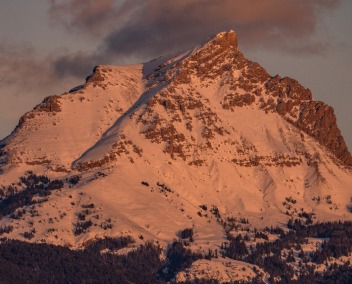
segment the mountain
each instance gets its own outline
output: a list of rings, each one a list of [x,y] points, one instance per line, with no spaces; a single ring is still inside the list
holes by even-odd
[[[287,221],[295,219],[313,223],[351,219],[352,175],[352,159],[337,124],[333,109],[324,103],[314,100],[310,91],[291,78],[270,75],[259,64],[246,59],[237,46],[237,37],[234,31],[220,33],[191,50],[138,65],[126,66],[97,66],[84,84],[61,95],[48,97],[31,111],[22,116],[16,129],[0,143],[0,157],[2,193],[0,226],[8,238],[64,245],[73,248],[83,247],[93,240],[108,237],[132,236],[138,245],[152,239],[164,247],[188,229],[192,229],[191,250],[203,252],[218,249],[230,234],[273,226],[284,228]],[[196,271],[211,267],[215,271],[226,270],[220,261],[197,260],[190,276],[183,272],[177,276],[180,281],[196,276]],[[256,270],[244,262],[232,259],[231,266],[248,268],[251,276]]]

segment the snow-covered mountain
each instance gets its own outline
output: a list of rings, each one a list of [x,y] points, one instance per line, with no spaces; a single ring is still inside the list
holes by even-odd
[[[352,159],[337,125],[333,109],[322,102],[315,101],[310,91],[293,79],[269,75],[259,64],[246,59],[238,48],[235,31],[221,33],[193,49],[173,56],[161,57],[143,64],[130,66],[97,66],[84,84],[62,95],[49,97],[22,117],[12,134],[0,142],[0,159],[3,200],[12,193],[22,190],[24,181],[18,182],[19,177],[29,175],[27,171],[64,181],[63,188],[47,196],[35,196],[37,202],[27,202],[0,220],[0,226],[13,226],[7,237],[22,239],[31,229],[32,240],[77,247],[92,239],[107,236],[129,235],[140,241],[153,240],[165,244],[177,237],[178,232],[186,228],[193,228],[195,241],[191,247],[204,250],[217,248],[224,240],[224,220],[236,220],[241,227],[261,228],[286,224],[288,219],[314,215],[313,221],[339,220],[351,220],[350,206],[352,194]]]

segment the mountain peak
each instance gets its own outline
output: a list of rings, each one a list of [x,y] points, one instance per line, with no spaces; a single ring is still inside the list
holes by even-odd
[[[211,41],[213,41],[222,46],[231,46],[236,48],[238,47],[237,36],[237,35],[234,30],[231,30],[227,32],[221,32],[217,34],[216,35]]]
[[[225,240],[224,235],[250,230],[260,228],[281,225],[296,219],[305,224],[312,221],[351,220],[352,172],[352,159],[337,125],[333,109],[324,103],[315,101],[310,91],[291,78],[270,75],[262,66],[247,59],[237,47],[237,35],[233,30],[219,33],[203,44],[176,56],[160,57],[147,63],[127,66],[97,66],[84,84],[62,95],[49,97],[21,118],[19,125],[8,138],[0,142],[0,177],[4,184],[0,186],[0,235],[5,232],[9,238],[28,239],[32,242],[47,242],[76,248],[87,244],[95,238],[129,236],[140,242],[155,240],[164,246],[185,230],[195,232],[193,249],[219,249]]]
[[[223,52],[227,53],[230,51],[238,51],[238,43],[237,36],[234,30],[228,30],[230,31],[225,31],[217,33],[217,34],[212,36],[205,41],[201,46],[196,47],[193,51],[197,53],[206,51],[211,53],[212,54],[216,53],[218,51],[222,53]]]
[[[237,36],[234,30],[218,33],[202,45],[175,57],[161,57],[144,65],[126,66],[99,66],[95,68],[92,75],[87,78],[86,83],[71,90],[68,94],[46,99],[32,111],[22,117],[20,124],[11,139],[2,142],[1,159],[3,166],[10,161],[16,164],[48,164],[53,169],[71,170],[81,163],[101,166],[101,161],[105,163],[115,161],[117,150],[112,149],[121,135],[122,124],[135,124],[139,127],[141,121],[144,126],[136,136],[143,135],[149,137],[153,135],[165,136],[151,141],[164,141],[164,149],[177,148],[181,157],[189,163],[194,163],[194,154],[199,147],[210,148],[210,140],[231,134],[228,125],[239,122],[219,123],[230,113],[238,113],[241,108],[248,108],[276,115],[293,125],[297,130],[309,135],[335,155],[342,163],[348,166],[352,165],[351,155],[337,126],[335,116],[331,107],[314,100],[309,89],[303,87],[295,79],[271,76],[259,64],[246,59],[237,46]],[[67,141],[77,142],[67,131],[72,122],[82,116],[88,118],[80,121],[78,128],[82,130],[80,137],[87,137],[67,150]],[[182,146],[189,152],[184,157],[176,138],[171,144],[168,138],[176,136],[185,140],[190,131],[194,132],[198,129],[200,140],[196,141],[194,135],[188,136],[189,143]],[[53,143],[41,142],[41,136],[26,132],[34,129],[44,136],[51,136]],[[59,145],[66,154],[65,158],[47,145]],[[192,117],[203,118],[202,123],[192,121]],[[46,122],[54,126],[49,134]],[[171,133],[170,137],[164,135],[165,129]],[[92,119],[92,109],[94,109],[96,118]],[[175,120],[181,125],[174,128]],[[31,147],[42,143],[42,147]],[[91,146],[86,155],[82,154]],[[51,119],[43,120],[44,115]],[[173,151],[170,157],[176,157]],[[102,113],[101,108],[107,110]]]
[[[264,68],[257,63],[247,59],[237,47],[237,36],[234,30],[226,32],[220,32],[202,45],[197,47],[189,54],[175,61],[173,67],[168,70],[166,78],[173,78],[169,83],[173,85],[192,85],[196,88],[206,88],[220,84],[222,89],[223,97],[221,103],[223,108],[233,111],[237,107],[255,105],[266,113],[271,112],[277,113],[287,121],[291,123],[326,147],[345,165],[352,166],[352,158],[336,122],[336,118],[331,107],[321,102],[315,101],[312,96],[311,91],[292,78],[276,76],[270,76]]]

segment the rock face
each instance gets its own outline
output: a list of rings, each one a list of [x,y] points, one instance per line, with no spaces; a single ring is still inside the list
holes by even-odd
[[[255,95],[260,96],[259,100],[263,109],[277,112],[309,135],[313,137],[322,145],[326,147],[343,163],[348,166],[352,166],[352,157],[337,125],[333,108],[321,102],[315,101],[312,97],[311,91],[305,88],[295,80],[287,77],[283,78],[279,76],[270,77],[264,69],[256,63],[251,62],[244,58],[242,54],[237,50],[232,48],[237,48],[237,38],[234,32],[230,31],[230,33],[220,34],[213,40],[212,45],[218,45],[218,49],[206,50],[202,51],[206,53],[216,54],[222,52],[229,56],[235,57],[235,62],[231,62],[231,67],[220,63],[224,61],[224,57],[218,57],[218,60],[211,60],[211,62],[217,66],[222,65],[222,70],[235,67],[244,69],[241,76],[235,82],[231,82],[231,90],[240,89],[244,94],[235,93],[225,97],[223,107],[228,108],[240,106],[250,105],[255,102]],[[263,89],[258,86],[258,82],[264,85],[265,93],[269,98],[262,96]],[[206,69],[213,70],[213,66],[209,65]],[[206,56],[202,61],[206,62],[208,58]],[[227,46],[227,42],[233,42]],[[223,75],[219,71],[217,75]]]
[[[322,102],[310,101],[302,104],[300,111],[299,118],[296,122],[296,125],[303,130],[308,134],[317,139],[319,143],[325,146],[340,160],[346,165],[351,166],[352,162],[351,155],[349,151],[338,127],[336,121],[333,108],[329,106]]]
[[[315,101],[312,97],[311,91],[301,85],[295,80],[287,77],[283,78],[277,75],[272,78],[259,64],[247,60],[237,48],[237,37],[234,31],[226,33],[220,33],[205,45],[201,50],[196,52],[176,66],[179,73],[176,77],[176,82],[187,83],[191,81],[191,74],[200,78],[200,80],[213,79],[217,77],[222,76],[230,70],[241,70],[241,75],[236,78],[233,76],[227,77],[221,84],[227,84],[232,92],[225,95],[222,102],[222,106],[233,111],[234,107],[248,106],[258,101],[260,108],[266,111],[275,111],[309,135],[313,137],[322,145],[326,147],[344,164],[348,166],[352,166],[352,159],[349,151],[338,127],[334,113],[333,108],[321,102]]]
[[[235,107],[241,107],[256,104],[265,111],[275,111],[303,131],[314,138],[322,145],[326,147],[344,164],[348,166],[352,166],[352,158],[336,122],[333,108],[321,102],[315,101],[312,97],[311,91],[301,85],[295,80],[287,77],[283,78],[277,75],[272,78],[259,64],[247,60],[237,48],[237,37],[234,31],[220,33],[201,48],[182,61],[174,65],[167,73],[169,78],[174,78],[170,85],[191,83],[193,77],[197,77],[202,81],[213,80],[220,77],[227,77],[221,80],[221,84],[229,86],[229,92],[223,97],[222,104],[223,108],[233,111]],[[149,78],[158,78],[160,74],[160,69],[155,73],[150,74]],[[240,76],[234,76],[231,70],[240,70]]]
[[[288,78],[280,78],[278,75],[269,79],[265,84],[267,91],[272,96],[277,98],[276,112],[285,117],[294,124],[309,135],[313,137],[322,145],[328,148],[340,161],[346,165],[351,166],[352,162],[351,155],[347,147],[336,122],[336,119],[333,108],[322,102],[315,101],[312,97],[310,90],[303,87],[295,80]],[[294,108],[295,112],[291,112]]]

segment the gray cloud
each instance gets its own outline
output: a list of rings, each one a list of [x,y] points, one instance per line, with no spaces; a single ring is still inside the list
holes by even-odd
[[[61,80],[58,78],[57,73],[53,68],[54,64],[57,59],[57,54],[53,54],[44,58],[39,59],[36,55],[34,49],[29,45],[25,46],[11,45],[2,43],[0,47],[0,104],[1,108],[0,115],[1,126],[0,131],[0,138],[3,138],[13,130],[20,116],[31,109],[45,97],[51,95],[60,94],[76,85],[82,81],[82,76],[79,80],[70,74],[66,74],[65,79]]]
[[[2,44],[0,47],[0,60],[2,64],[0,66],[0,76],[1,88],[13,88],[17,91],[11,94],[20,95],[26,91],[40,88],[39,86],[44,88],[52,85],[53,81],[55,80],[54,75],[50,71],[50,63],[46,64],[48,60],[38,60],[35,55],[34,49],[30,46],[19,46]]]
[[[209,35],[224,30],[235,29],[239,36],[240,45],[248,48],[269,47],[289,52],[304,53],[320,53],[329,46],[324,42],[317,42],[312,39],[316,31],[319,20],[324,11],[335,9],[340,4],[340,0],[285,0],[180,0],[176,1],[154,0],[113,1],[107,0],[97,2],[92,0],[67,0],[58,5],[56,0],[51,0],[51,6],[50,13],[63,22],[69,29],[82,31],[90,35],[103,36],[100,49],[96,51],[95,56],[116,58],[122,58],[126,56],[138,56],[144,58],[149,58],[170,52],[187,48],[199,42]]]
[[[103,33],[110,31],[112,27],[118,24],[123,25],[125,20],[127,19],[134,10],[134,1],[114,0],[102,0],[98,1],[94,0],[68,0],[64,1],[56,0],[50,0],[49,14],[54,21],[58,21],[62,23],[70,30],[83,31],[99,36]]]
[[[309,1],[297,0],[184,0],[173,1],[155,0],[104,0],[100,1],[90,0],[50,0],[49,14],[54,21],[62,23],[72,32],[78,35],[84,34],[95,38],[101,45],[93,52],[61,53],[55,52],[40,61],[36,58],[33,48],[29,46],[0,46],[1,72],[0,81],[3,86],[12,86],[14,93],[18,95],[22,91],[13,86],[20,85],[34,91],[47,87],[57,85],[58,79],[73,80],[81,79],[88,75],[96,64],[123,64],[131,62],[145,61],[161,55],[188,48],[202,41],[210,35],[224,30],[235,29],[238,34],[240,46],[247,48],[264,48],[277,49],[293,53],[303,53],[312,54],[321,52],[328,48],[328,42],[312,40],[321,16],[325,12],[335,8],[340,4],[340,0],[313,0]],[[10,72],[11,68],[16,68],[16,73]]]
[[[37,103],[46,96],[56,94],[60,94],[83,81],[83,74],[87,75],[92,71],[93,67],[88,60],[84,66],[82,59],[82,64],[85,68],[78,66],[71,66],[65,62],[65,58],[72,58],[68,55],[53,53],[43,58],[38,57],[33,47],[29,45],[12,45],[2,43],[0,47],[0,101],[6,102],[6,104],[11,104],[16,102],[16,105],[23,105],[22,110],[18,115],[23,114],[23,110]],[[1,116],[5,115],[12,116],[11,109],[2,110]],[[76,58],[68,61],[72,64],[78,61]],[[65,66],[60,70],[60,64]]]
[[[60,78],[69,77],[73,77],[82,78],[82,76],[87,75],[92,69],[95,65],[104,64],[104,60],[101,56],[97,55],[78,52],[79,53],[73,54],[66,54],[60,55],[55,58],[51,64],[52,66],[52,71]]]

